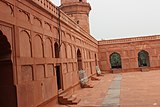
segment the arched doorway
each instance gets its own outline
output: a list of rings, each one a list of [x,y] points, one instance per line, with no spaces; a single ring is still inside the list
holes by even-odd
[[[0,103],[2,107],[17,107],[17,101],[16,92],[16,88],[14,84],[13,73],[13,65],[11,59],[11,46],[7,38],[0,29]]]
[[[82,62],[81,53],[79,49],[77,51],[77,58],[78,66],[78,70],[82,70]]]
[[[114,54],[113,52],[110,56],[110,64],[112,69],[118,69],[122,68],[121,59],[121,57],[119,53],[114,52]]]
[[[57,42],[55,42],[54,47],[55,54],[55,58],[59,58],[59,46]]]
[[[95,66],[97,66],[97,57],[95,53]]]
[[[56,64],[56,68],[55,66],[56,70],[56,74],[57,82],[58,91],[59,90],[63,89],[62,84],[63,86],[62,82],[63,78],[62,80],[61,66],[60,64]]]
[[[138,63],[139,67],[149,67],[150,66],[149,57],[149,53],[147,51],[141,50],[138,54]]]

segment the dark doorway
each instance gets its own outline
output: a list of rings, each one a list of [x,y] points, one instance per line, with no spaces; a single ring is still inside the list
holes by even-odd
[[[119,53],[114,52],[114,54],[113,52],[110,56],[110,60],[111,68],[114,69],[118,69],[122,68],[121,61],[121,57]]]
[[[11,59],[11,46],[7,38],[0,29],[0,105],[3,107],[17,107],[17,101],[16,92],[16,88],[14,84],[13,75],[13,65]]]
[[[95,53],[95,64],[97,67],[97,57]]]
[[[57,82],[58,90],[62,89],[61,84],[61,77],[60,66],[56,66],[56,72]]]
[[[149,67],[150,66],[149,57],[149,53],[146,51],[143,50],[139,52],[138,55],[138,63],[139,67]]]
[[[79,49],[77,51],[77,56],[78,68],[79,71],[82,70],[82,62],[81,53]]]
[[[55,57],[55,58],[59,58],[59,46],[57,42],[54,44]]]

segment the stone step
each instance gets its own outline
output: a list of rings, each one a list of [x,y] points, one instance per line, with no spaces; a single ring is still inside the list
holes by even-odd
[[[75,95],[74,98],[71,94],[65,93],[63,93],[58,96],[58,100],[60,104],[67,105],[68,104],[69,105],[76,104],[80,102],[80,98],[79,100]]]
[[[80,98],[76,98],[76,99],[72,101],[72,104],[77,104],[82,100]]]
[[[72,95],[70,94],[68,94],[62,97],[65,99],[68,99],[72,97]]]
[[[58,97],[62,97],[67,96],[67,93],[62,93],[61,95],[60,93]]]
[[[72,97],[68,98],[68,101],[73,101],[77,98],[75,97]]]
[[[93,81],[100,81],[100,78],[96,77],[97,76],[92,76],[91,79]]]

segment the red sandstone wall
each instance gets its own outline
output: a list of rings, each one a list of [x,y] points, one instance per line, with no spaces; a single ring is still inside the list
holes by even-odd
[[[78,2],[81,0],[61,0],[61,4],[65,3]],[[82,0],[82,2],[87,2],[87,0]]]
[[[79,78],[77,64],[77,49],[80,49],[82,56],[83,68],[87,71],[88,77],[96,73],[95,66],[95,53],[98,57],[98,50],[97,41],[83,30],[79,26],[61,11],[61,45],[60,58],[55,58],[54,44],[59,42],[58,27],[58,11],[56,7],[47,0],[12,0],[6,0],[4,1],[0,1],[0,5],[3,7],[0,10],[0,28],[7,37],[12,47],[12,57],[14,65],[14,80],[17,87],[18,107],[30,107],[40,105],[46,101],[54,97],[58,94],[55,67],[57,64],[60,65],[62,80],[62,86],[63,90],[70,89],[79,84]]]
[[[127,71],[133,71],[133,69],[138,69],[138,52],[141,52],[139,51],[144,50],[148,52],[149,53],[150,67],[151,68],[153,68],[160,67],[160,57],[159,59],[160,53],[160,43],[159,36],[150,36],[148,37],[134,38],[113,40],[99,41],[99,60],[100,66],[103,71],[109,71],[111,70],[110,65],[110,56],[113,52],[117,52],[118,53],[121,55],[122,64],[122,68],[124,72]]]

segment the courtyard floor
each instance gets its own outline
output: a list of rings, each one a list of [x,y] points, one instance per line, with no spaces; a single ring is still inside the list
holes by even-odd
[[[98,107],[160,107],[160,70],[155,70],[157,71],[143,72],[134,72],[118,74],[107,74],[103,76],[99,77],[102,79],[99,81],[91,81],[91,83],[95,85],[94,86],[93,88],[85,88],[78,91],[74,94],[78,97],[81,98],[80,104],[79,102],[78,105],[68,105],[68,107],[86,107],[88,106],[93,107],[91,106]],[[67,106],[61,105],[57,105],[57,107],[65,107]]]

